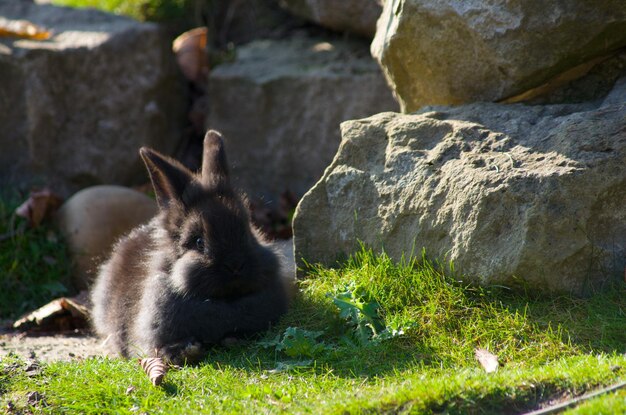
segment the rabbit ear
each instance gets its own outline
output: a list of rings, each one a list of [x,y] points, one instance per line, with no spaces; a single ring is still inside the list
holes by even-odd
[[[193,179],[193,174],[186,168],[176,161],[165,156],[147,147],[142,147],[139,152],[145,164],[155,191],[157,202],[160,208],[166,208],[172,200],[182,201],[182,196],[184,191],[187,186]]]
[[[203,147],[203,158],[201,174],[202,180],[203,183],[210,186],[217,186],[220,184],[225,184],[228,179],[228,169],[223,139],[220,133],[214,130],[209,130],[205,135]]]

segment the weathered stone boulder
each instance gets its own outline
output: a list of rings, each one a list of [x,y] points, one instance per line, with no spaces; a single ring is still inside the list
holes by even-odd
[[[79,289],[86,289],[95,276],[100,263],[107,258],[114,243],[121,237],[137,226],[150,220],[157,212],[157,205],[155,201],[144,194],[134,190],[120,186],[103,185],[90,187],[77,192],[65,202],[57,213],[55,219],[58,226],[67,243],[72,256],[73,270],[72,280],[75,287]]]
[[[549,290],[581,292],[610,278],[623,278],[626,258],[626,79],[624,77],[601,103],[589,104],[533,106],[480,103],[456,107],[432,107],[411,115],[386,113],[342,124],[342,142],[335,158],[320,180],[301,200],[294,219],[295,259],[301,267],[305,262],[331,264],[340,256],[355,251],[358,239],[374,247],[383,246],[386,252],[398,260],[403,253],[419,255],[423,247],[429,256],[452,262],[460,273],[483,283],[509,283],[517,278]]]
[[[280,0],[281,5],[296,15],[333,30],[351,32],[365,37],[372,38],[376,31],[376,22],[381,13],[382,9],[381,3],[377,0],[301,0]]]
[[[470,2],[463,0],[390,0],[385,3],[372,46],[372,53],[379,61],[405,112],[414,111],[425,105],[458,104],[479,101],[495,101],[508,98],[539,86],[562,72],[626,45],[626,2],[619,0],[592,1],[584,0],[567,1],[511,0],[496,2]]]
[[[0,15],[8,19],[25,19],[50,30],[53,35],[49,40],[41,41],[4,37],[0,38],[0,173],[2,181],[48,184],[57,191],[66,194],[90,184],[132,182],[139,173],[145,181],[137,150],[144,144],[171,153],[177,144],[179,128],[184,120],[184,88],[171,51],[171,43],[158,26],[88,9],[75,9],[36,4],[24,1],[0,0]]]
[[[234,62],[216,67],[211,73],[209,81],[209,112],[206,126],[221,131],[224,135],[235,184],[253,197],[263,197],[270,201],[278,201],[278,195],[288,189],[301,195],[316,182],[332,159],[340,142],[339,124],[346,120],[397,109],[397,105],[377,65],[370,55],[366,42],[314,39],[299,37],[282,41],[256,41],[237,49],[237,57]]]

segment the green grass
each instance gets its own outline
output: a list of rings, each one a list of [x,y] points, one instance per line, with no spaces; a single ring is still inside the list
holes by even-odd
[[[22,200],[17,195],[5,196],[0,198],[0,319],[13,318],[43,305],[55,297],[68,292],[70,272],[70,267],[66,246],[57,231],[47,223],[33,229],[26,226],[25,219],[14,216],[14,210]]]
[[[613,371],[612,365],[626,364],[624,357],[586,356],[563,358],[546,365],[527,370],[506,369],[491,375],[469,368],[452,371],[432,368],[406,369],[401,373],[367,377],[336,374],[331,367],[326,365],[289,372],[269,372],[262,361],[242,359],[243,349],[228,353],[215,353],[210,362],[199,367],[170,371],[163,387],[153,388],[134,362],[117,360],[109,361],[96,359],[74,364],[50,364],[37,378],[18,373],[19,369],[5,369],[5,377],[11,377],[3,405],[10,401],[19,408],[26,409],[25,398],[28,392],[38,391],[46,402],[34,406],[42,413],[131,413],[135,412],[164,413],[203,413],[209,410],[222,413],[256,413],[284,411],[288,413],[368,413],[412,411],[418,413],[488,413],[517,412],[532,408],[538,402],[564,393],[580,393],[604,382],[615,381],[621,374]]]
[[[25,363],[11,357],[0,362],[0,407],[7,407],[9,400],[16,409],[38,413],[235,413],[495,413],[518,413],[626,380],[626,289],[623,285],[610,288],[587,299],[564,296],[552,297],[497,288],[476,288],[443,273],[428,260],[395,264],[387,257],[364,249],[339,269],[316,268],[307,280],[302,281],[293,307],[280,324],[260,339],[227,348],[215,348],[201,365],[170,371],[163,386],[153,387],[135,361],[100,359],[43,365],[42,373],[27,377]],[[623,391],[588,401],[572,409],[572,413],[626,413]],[[494,373],[485,373],[473,356],[475,347],[486,348],[498,356],[502,366]],[[347,291],[365,312],[354,312],[352,323],[341,316],[335,303]],[[27,395],[36,390],[44,399],[29,406]],[[376,321],[365,317],[377,303],[379,307]],[[388,335],[395,328],[395,335],[384,336],[384,326]],[[378,325],[377,336],[371,328]]]
[[[193,0],[53,0],[53,4],[61,6],[82,7],[89,7],[98,9],[116,14],[125,15],[142,21],[146,20],[151,21],[169,21],[179,19],[184,17],[190,8]]]
[[[587,402],[583,402],[581,405],[565,412],[564,413],[571,415],[576,414],[595,415],[604,414],[609,415],[622,414],[626,413],[626,390],[622,389],[609,395],[594,399]]]

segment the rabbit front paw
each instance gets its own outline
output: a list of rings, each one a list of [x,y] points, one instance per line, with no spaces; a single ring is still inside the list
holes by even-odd
[[[161,357],[172,364],[177,365],[193,364],[199,362],[205,355],[205,351],[202,344],[192,339],[167,345],[159,349],[157,353],[159,357]]]

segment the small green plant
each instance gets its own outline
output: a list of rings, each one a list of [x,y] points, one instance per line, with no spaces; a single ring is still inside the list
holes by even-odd
[[[350,338],[354,338],[359,344],[364,345],[371,343],[378,343],[405,334],[406,329],[415,325],[414,322],[405,326],[400,326],[396,320],[389,325],[386,324],[385,320],[381,315],[381,305],[375,300],[370,298],[365,290],[357,285],[353,280],[340,289],[334,294],[327,294],[339,311],[339,317],[345,321],[349,329],[348,335],[344,336],[344,340],[350,342]]]
[[[405,329],[394,324],[390,326],[386,325],[384,320],[379,313],[380,305],[374,300],[366,299],[366,293],[357,287],[354,281],[346,284],[336,293],[327,293],[325,297],[330,298],[339,311],[339,317],[345,321],[344,333],[341,339],[343,343],[352,344],[352,339],[356,340],[359,345],[375,344],[404,334]],[[301,357],[317,358],[325,351],[339,348],[338,344],[328,343],[319,339],[325,331],[313,331],[298,327],[289,326],[283,333],[277,334],[272,340],[259,342],[260,345],[266,348],[272,348],[292,358]]]
[[[54,4],[63,6],[80,7],[88,7],[97,8],[112,13],[125,15],[143,21],[170,21],[183,18],[192,6],[195,0],[53,0]]]
[[[16,216],[14,212],[19,203],[19,198],[15,195],[6,195],[0,195],[0,318],[15,318],[27,311],[30,311],[69,291],[70,265],[69,256],[66,245],[56,230],[50,224],[45,223],[35,228],[27,227],[25,219]]]
[[[277,351],[282,352],[290,357],[309,357],[313,358],[318,356],[329,347],[322,341],[317,340],[324,333],[321,331],[311,331],[296,327],[288,327],[281,336],[279,333],[273,340],[260,342],[263,347],[269,348],[273,347]]]
[[[339,316],[343,319],[353,328],[356,339],[363,344],[367,343],[373,337],[385,330],[385,326],[383,318],[379,315],[380,305],[374,300],[365,298],[365,293],[353,282],[344,286],[342,290],[334,295],[330,295],[333,302],[339,310]]]

